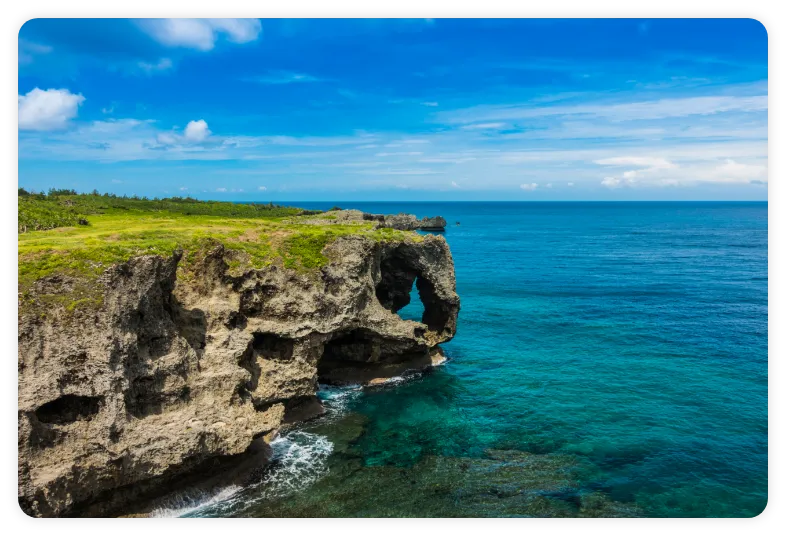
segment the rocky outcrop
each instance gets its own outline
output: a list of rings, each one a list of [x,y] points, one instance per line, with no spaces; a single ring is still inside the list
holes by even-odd
[[[327,224],[335,223],[342,224],[357,222],[376,222],[376,228],[391,228],[404,231],[420,230],[438,232],[444,232],[447,225],[446,219],[440,216],[419,218],[413,215],[401,213],[392,215],[374,214],[352,209],[346,210],[333,210],[326,213],[317,214],[315,218],[309,220],[310,223]]]
[[[407,214],[386,215],[363,213],[363,220],[378,221],[378,227],[383,227],[392,228],[400,230],[418,230],[444,232],[447,224],[446,220],[442,216],[430,217],[426,217],[419,219],[413,215]]]
[[[45,316],[19,315],[18,477],[20,506],[34,516],[108,515],[181,484],[187,478],[221,469],[226,461],[261,451],[283,424],[316,416],[323,410],[315,396],[319,382],[345,383],[379,378],[413,366],[426,366],[441,359],[437,345],[454,337],[459,306],[451,254],[443,237],[427,236],[420,241],[377,242],[358,236],[345,236],[324,248],[330,263],[317,273],[301,274],[275,265],[233,277],[227,268],[233,253],[219,246],[199,260],[188,274],[182,273],[180,257],[141,256],[108,269],[100,280],[104,303],[94,311],[52,311]],[[395,313],[407,303],[414,283],[425,306],[422,322],[404,321]],[[66,276],[52,276],[38,282],[40,293],[54,293],[72,284]]]

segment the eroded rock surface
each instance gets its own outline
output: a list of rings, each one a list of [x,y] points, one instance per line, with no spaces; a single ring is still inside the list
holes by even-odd
[[[446,220],[442,216],[430,217],[426,217],[419,219],[413,215],[409,214],[381,215],[364,213],[363,216],[365,220],[374,220],[380,222],[378,227],[387,227],[402,230],[419,230],[436,231],[440,232],[444,231],[447,224]]]
[[[453,338],[459,309],[451,254],[443,237],[427,236],[421,241],[376,242],[359,236],[346,236],[325,247],[330,263],[315,274],[300,274],[275,265],[234,277],[227,272],[230,253],[220,246],[200,260],[194,272],[184,279],[177,268],[181,257],[142,256],[108,269],[100,281],[104,289],[103,305],[94,311],[53,311],[44,317],[21,315],[19,321],[18,475],[20,504],[28,514],[40,516],[116,514],[121,505],[171,489],[189,475],[208,473],[229,459],[262,449],[283,423],[316,417],[322,410],[315,396],[318,383],[367,381],[406,367],[426,366],[441,359],[436,345]],[[404,321],[395,313],[408,303],[413,283],[418,287],[425,311],[422,322]],[[69,280],[63,275],[40,281],[42,287],[68,288]]]
[[[427,231],[444,232],[447,225],[446,219],[440,216],[419,218],[413,215],[401,213],[388,215],[367,213],[352,209],[331,211],[327,213],[321,213],[315,216],[312,221],[321,224],[363,222],[376,222],[376,228],[391,228],[406,231],[422,230]]]

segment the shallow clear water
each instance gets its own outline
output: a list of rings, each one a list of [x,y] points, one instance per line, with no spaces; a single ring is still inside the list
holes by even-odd
[[[343,207],[383,213],[403,212],[445,216],[462,305],[456,338],[444,346],[450,362],[432,371],[374,388],[323,391],[329,415],[280,440],[276,462],[262,474],[262,482],[190,510],[186,515],[289,516],[754,516],[765,508],[767,496],[767,203],[339,203]],[[301,206],[328,208],[336,203],[297,203]],[[401,313],[417,317],[416,304]]]

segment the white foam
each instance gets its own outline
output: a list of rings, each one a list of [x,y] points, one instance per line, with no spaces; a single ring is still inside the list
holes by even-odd
[[[346,412],[351,402],[362,394],[363,386],[358,384],[343,386],[339,387],[320,384],[318,394],[327,410],[327,414],[322,418],[333,419],[343,416]]]
[[[278,438],[270,443],[273,453],[271,463],[265,475],[260,482],[254,485],[254,489],[252,502],[275,497],[283,497],[304,490],[328,473],[327,459],[333,450],[333,443],[323,436],[303,431],[297,430]]]
[[[301,430],[295,430],[270,442],[273,453],[268,468],[260,481],[245,489],[235,485],[210,492],[187,490],[178,494],[151,512],[151,517],[180,517],[197,513],[214,506],[220,511],[234,508],[238,504],[248,505],[261,500],[277,497],[284,497],[306,489],[328,473],[327,459],[333,450],[333,445],[326,437]],[[346,414],[352,401],[362,394],[364,386],[360,384],[347,385],[339,387],[319,384],[319,396],[328,411],[321,421],[339,418]],[[388,378],[383,384],[398,384],[421,376],[420,372],[408,371],[403,375]],[[214,510],[206,515],[217,515]],[[239,497],[240,490],[245,492]]]
[[[229,486],[211,494],[194,491],[185,491],[166,501],[163,505],[151,512],[151,517],[180,517],[193,514],[212,507],[222,510],[232,509],[235,503],[241,503],[245,506],[264,499],[287,496],[306,489],[328,472],[327,459],[333,449],[333,444],[324,436],[296,430],[271,442],[272,458],[263,478],[257,483],[246,489],[236,486]],[[241,490],[246,492],[242,498],[237,496]],[[217,515],[213,510],[206,515]]]
[[[191,490],[182,491],[175,496],[165,501],[162,505],[155,509],[150,513],[150,517],[162,518],[181,517],[198,511],[202,509],[230,499],[242,489],[240,486],[232,485],[213,492],[207,492]]]
[[[406,381],[420,376],[421,375],[416,373],[414,374],[410,374],[406,376],[400,375],[402,376],[394,376],[387,379],[381,384],[385,385],[390,384],[395,384],[402,383]]]

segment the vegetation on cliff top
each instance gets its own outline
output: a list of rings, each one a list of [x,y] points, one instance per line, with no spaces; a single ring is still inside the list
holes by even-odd
[[[180,267],[183,276],[188,278],[189,263],[221,243],[228,251],[230,271],[238,275],[249,268],[261,268],[276,263],[305,273],[324,266],[328,261],[323,252],[324,247],[338,237],[354,234],[377,240],[400,239],[419,240],[417,233],[375,228],[371,222],[352,222],[318,225],[305,221],[315,212],[271,204],[245,204],[199,201],[191,198],[145,199],[93,194],[77,194],[72,191],[51,191],[48,195],[28,193],[20,189],[18,251],[20,308],[44,298],[40,292],[33,292],[35,281],[53,274],[65,274],[80,282],[75,290],[53,298],[71,308],[96,301],[98,294],[90,292],[91,284],[110,266],[140,255],[154,254],[168,256],[178,250],[185,252]]]

